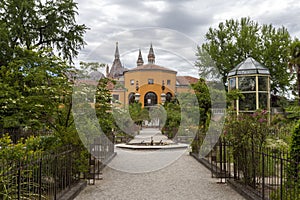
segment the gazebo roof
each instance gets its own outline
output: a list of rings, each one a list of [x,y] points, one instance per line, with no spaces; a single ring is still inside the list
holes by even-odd
[[[251,57],[246,58],[244,61],[240,63],[233,69],[228,73],[228,77],[238,75],[248,75],[255,74],[270,75],[270,73],[268,69],[260,63],[256,61],[256,60]]]

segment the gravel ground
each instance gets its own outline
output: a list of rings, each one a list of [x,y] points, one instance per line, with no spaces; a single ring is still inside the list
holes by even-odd
[[[237,193],[226,184],[221,184],[217,182],[221,179],[211,178],[210,170],[208,170],[187,153],[186,153],[170,165],[159,170],[146,173],[129,173],[117,170],[107,167],[103,170],[103,180],[97,181],[95,185],[87,186],[74,200],[149,200],[187,200],[185,199],[194,200],[243,200],[244,198]],[[121,157],[117,155],[112,162],[117,162]]]

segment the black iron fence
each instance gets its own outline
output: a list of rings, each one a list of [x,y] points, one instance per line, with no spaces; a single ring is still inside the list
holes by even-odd
[[[242,150],[236,151],[232,145],[224,139],[220,140],[213,148],[211,152],[206,157],[200,157],[199,154],[192,153],[196,158],[212,171],[212,177],[219,178],[222,183],[228,181],[241,190],[245,192],[248,197],[255,199],[278,200],[293,200],[300,199],[300,164],[294,160],[291,159],[288,152],[282,152],[276,149],[266,148],[256,149],[246,148]]]
[[[95,138],[92,144],[90,144],[90,151],[89,168],[89,172],[88,172],[86,177],[88,180],[89,184],[95,184],[95,180],[99,180],[103,178],[101,177],[102,173],[102,170],[110,161],[115,155],[114,148],[114,142],[115,138],[110,139],[104,135],[99,136],[101,137]]]
[[[53,153],[34,154],[25,157],[20,160],[7,160],[0,163],[0,199],[39,199],[37,200],[46,199],[58,199],[76,183],[80,180],[80,171],[76,165],[75,161],[80,151],[74,148],[64,148],[63,150],[52,152]]]

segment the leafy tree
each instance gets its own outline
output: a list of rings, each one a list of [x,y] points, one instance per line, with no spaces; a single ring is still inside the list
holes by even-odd
[[[291,50],[290,54],[291,58],[289,64],[291,71],[296,71],[297,81],[298,104],[300,107],[300,42],[298,39],[291,44]]]
[[[32,0],[25,1],[17,0],[5,0],[0,2],[0,40],[1,44],[0,61],[0,97],[1,95],[0,104],[1,109],[0,114],[0,124],[2,128],[27,129],[41,130],[50,129],[65,135],[66,128],[74,131],[72,115],[71,116],[72,101],[71,97],[72,87],[71,76],[76,71],[65,62],[67,61],[72,62],[72,58],[76,56],[84,44],[83,35],[88,28],[84,25],[80,25],[76,24],[75,16],[77,15],[77,7],[73,0],[61,1],[56,1],[52,0],[48,1]],[[54,52],[57,52],[59,57],[55,56]]]
[[[91,77],[89,76],[100,68],[104,66],[104,64],[96,63],[87,63],[81,62],[80,65],[81,69],[78,70],[76,74],[79,75],[75,81],[75,85],[73,89],[73,94],[72,96],[74,105],[73,106],[73,114],[76,118],[76,126],[79,130],[79,133],[85,133],[81,136],[85,137],[89,137],[89,139],[99,137],[99,134],[105,133],[111,139],[112,134],[112,130],[115,126],[115,123],[112,112],[111,101],[112,99],[111,94],[107,86],[114,83],[112,80],[99,76],[99,80],[95,80],[95,77]],[[99,125],[100,127],[103,132],[99,132]],[[96,117],[93,115],[96,114]]]
[[[198,133],[204,134],[207,129],[209,123],[210,117],[210,113],[211,103],[209,90],[204,79],[200,79],[197,83],[190,85],[194,92],[194,94],[190,93],[179,93],[174,101],[168,102],[164,105],[167,115],[166,123],[163,132],[168,134],[169,138],[173,138],[178,131],[178,134],[190,135],[186,131],[186,129],[190,130],[194,130],[194,129],[198,130]],[[195,140],[194,145],[200,143],[199,135],[197,135]],[[183,130],[185,133],[180,133],[179,126],[182,130],[183,125],[184,126]],[[180,101],[177,100],[180,99]]]
[[[45,1],[39,0],[4,0],[0,2],[0,29],[1,35],[0,40],[2,49],[0,53],[0,66],[5,65],[14,58],[15,50],[18,47],[24,48],[28,50],[35,49],[53,48],[57,53],[65,59],[72,61],[73,57],[78,55],[78,51],[82,48],[85,43],[83,39],[83,36],[87,29],[86,25],[76,25],[77,5],[73,0],[58,1],[54,0]]]
[[[0,115],[0,123],[5,128],[17,128],[19,127],[31,129],[41,129],[46,128],[45,123],[54,128],[57,126],[53,123],[55,116],[60,117],[60,104],[65,102],[64,96],[70,95],[71,87],[67,74],[71,68],[58,58],[54,56],[49,56],[49,51],[40,51],[36,52],[31,50],[26,50],[19,48],[15,48],[15,58],[6,66],[2,66],[0,70],[0,94],[1,98],[0,103],[1,108]]]
[[[147,109],[146,108],[142,108],[142,104],[141,103],[137,103],[135,102],[129,105],[129,111],[131,118],[135,123],[135,124],[140,125],[142,125],[142,122],[145,120],[149,120],[149,114]]]
[[[107,87],[107,84],[111,81],[107,78],[103,78],[99,80],[97,87],[95,97],[96,95],[96,106],[95,104],[96,113],[99,119],[99,123],[104,133],[108,135],[112,133],[112,128],[115,127],[114,119],[111,110],[112,108],[110,103],[112,99],[111,94]]]
[[[279,92],[285,92],[289,90],[291,78],[287,71],[288,69],[287,64],[289,56],[288,48],[291,43],[291,38],[286,28],[282,27],[277,29],[271,25],[259,25],[257,22],[253,21],[249,18],[241,18],[241,20],[235,20],[231,19],[220,23],[217,28],[209,28],[209,29],[205,36],[207,42],[200,47],[199,45],[197,54],[198,58],[196,64],[199,68],[201,73],[217,73],[211,70],[213,65],[217,67],[217,71],[222,76],[224,85],[226,84],[228,72],[249,56],[251,56],[270,70],[271,76],[271,91],[275,94]]]
[[[300,122],[299,120],[296,124],[292,133],[292,139],[290,147],[290,154],[291,162],[289,168],[289,173],[290,177],[289,177],[291,182],[295,182],[297,183],[297,187],[300,188],[299,178],[300,172]]]
[[[257,180],[254,178],[255,174],[259,174],[261,167],[259,164],[260,157],[253,152],[262,152],[263,146],[264,148],[266,144],[267,134],[270,132],[269,129],[270,128],[267,121],[268,116],[266,111],[257,111],[251,115],[242,113],[238,115],[231,113],[227,116],[226,121],[224,132],[225,138],[229,141],[232,146],[232,150],[234,162],[238,162],[238,170],[241,170],[243,173],[243,178],[246,184],[256,187],[255,185]],[[253,153],[248,153],[252,151]]]

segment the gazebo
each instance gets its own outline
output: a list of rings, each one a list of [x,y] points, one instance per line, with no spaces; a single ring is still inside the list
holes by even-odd
[[[239,99],[235,100],[233,104],[234,108],[238,114],[242,112],[247,113],[251,113],[256,111],[254,110],[261,109],[266,110],[270,113],[270,73],[268,69],[260,63],[251,57],[249,57],[239,64],[233,69],[228,73],[228,91],[234,90],[238,90],[242,93],[245,98],[243,99]]]

